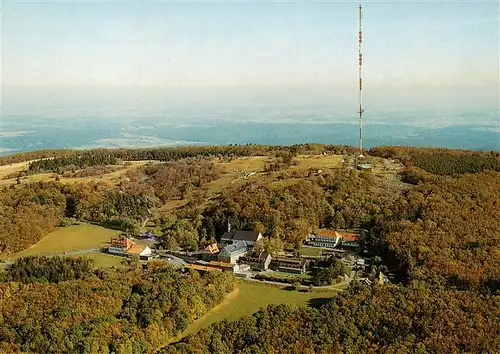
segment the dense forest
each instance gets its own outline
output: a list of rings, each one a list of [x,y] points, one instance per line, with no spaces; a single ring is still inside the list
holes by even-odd
[[[467,173],[474,173],[489,170],[500,171],[500,153],[495,151],[485,152],[458,150],[442,149],[420,148],[388,147],[377,147],[370,149],[370,155],[386,158],[392,158],[400,160],[408,167],[415,166],[433,174],[442,175],[457,175]]]
[[[397,274],[398,285],[354,285],[337,297],[316,308],[294,309],[284,306],[271,307],[236,322],[221,322],[164,349],[165,353],[361,353],[369,352],[400,353],[492,353],[500,351],[499,331],[500,311],[500,180],[499,153],[392,147],[373,148],[369,152],[373,159],[386,158],[401,161],[405,168],[399,172],[361,172],[344,167],[323,170],[290,168],[297,154],[349,153],[346,147],[305,144],[289,147],[243,146],[158,149],[100,150],[66,153],[32,166],[38,171],[61,171],[76,164],[85,154],[83,169],[112,161],[157,160],[126,172],[118,183],[86,182],[65,185],[57,182],[41,182],[4,187],[0,192],[0,253],[11,253],[28,247],[54,228],[67,217],[114,226],[134,234],[145,219],[153,223],[161,248],[194,250],[220,237],[230,222],[233,229],[256,230],[264,233],[266,247],[298,247],[309,232],[322,227],[364,229],[362,243],[373,257],[379,256],[384,266]],[[158,296],[157,279],[183,282],[183,278],[166,269],[130,270],[125,275],[115,271],[95,271],[83,263],[62,265],[36,259],[20,261],[3,278],[3,302],[10,306],[8,331],[0,332],[5,351],[17,349],[56,353],[59,346],[69,352],[86,352],[87,348],[104,348],[132,353],[147,352],[158,343],[176,333],[177,320],[169,319],[156,338],[159,314],[153,311],[146,320],[137,318],[137,310],[122,312],[126,295],[137,290],[141,297],[150,299],[148,290]],[[219,179],[223,173],[214,159],[226,160],[251,155],[270,157],[259,178],[226,187],[214,195],[208,193],[207,185]],[[56,300],[42,305],[40,299],[48,293],[58,294],[68,303],[82,301],[81,313],[71,315],[79,321],[77,327],[71,325],[64,308],[61,325],[55,324],[59,309]],[[30,300],[42,309],[35,315],[50,319],[46,325],[33,318],[29,328],[22,325],[28,314],[16,321],[13,308],[25,306]],[[71,292],[81,286],[82,292],[95,300],[96,292],[105,294],[94,315],[88,314],[90,301],[77,299]],[[314,281],[318,285],[343,272],[335,263],[323,274],[316,274]],[[188,283],[216,284],[222,280],[226,293],[230,287],[230,280],[200,279],[191,274]],[[169,201],[182,201],[176,208],[160,213],[154,213]],[[138,338],[138,346],[126,340],[125,334]],[[62,342],[62,337],[73,343],[84,343],[78,348]],[[104,323],[90,329],[88,323]],[[175,292],[171,289],[166,292],[172,297]],[[99,307],[109,301],[107,309]]]
[[[379,222],[372,233],[374,242],[383,241],[390,250],[395,252],[406,272],[409,279],[418,279],[431,283],[442,283],[463,290],[480,288],[484,291],[494,293],[500,291],[500,207],[500,177],[498,172],[487,172],[475,174],[469,174],[454,178],[438,178],[433,181],[420,184],[400,197],[387,211],[391,216]]]
[[[379,255],[388,267],[399,272],[401,285],[362,285],[354,286],[319,309],[293,309],[281,306],[262,309],[259,313],[235,322],[222,322],[165,349],[164,353],[349,353],[372,352],[403,353],[494,353],[500,350],[499,316],[500,312],[500,177],[496,164],[499,156],[489,153],[472,153],[441,163],[442,154],[454,155],[452,151],[420,153],[417,148],[411,161],[407,155],[388,155],[407,165],[401,176],[402,183],[391,183],[377,175],[339,169],[312,176],[284,174],[287,180],[296,179],[295,184],[278,188],[257,183],[250,183],[221,195],[215,202],[201,211],[203,221],[199,229],[200,235],[211,236],[223,232],[228,220],[236,227],[259,230],[269,237],[278,237],[293,244],[299,243],[308,232],[318,227],[351,228],[361,227],[370,231],[362,241],[372,255]],[[194,218],[199,211],[189,207],[187,217]],[[425,166],[419,159],[430,159]]]
[[[0,156],[0,166],[27,161],[43,159],[47,158],[62,157],[72,155],[76,152],[74,150],[62,149],[54,149],[52,150],[40,150],[28,152],[24,152],[11,155]]]
[[[344,170],[339,170],[326,173],[319,177],[296,177],[296,183],[289,186],[279,187],[269,186],[259,182],[246,184],[241,187],[225,193],[203,211],[203,224],[200,229],[200,233],[209,237],[214,237],[222,233],[227,226],[228,220],[237,229],[255,229],[267,236],[280,238],[286,242],[299,246],[308,233],[321,227],[346,228],[368,228],[374,225],[376,219],[382,214],[381,206],[389,202],[393,198],[382,190],[371,192],[372,187],[369,180],[369,176],[359,174]]]
[[[85,152],[78,154],[34,161],[29,163],[28,170],[28,174],[47,172],[53,172],[62,174],[65,171],[85,168],[97,165],[115,165],[119,163],[119,159],[105,151],[107,150],[94,150],[96,151]]]
[[[185,330],[190,322],[200,317],[223,299],[233,288],[234,277],[228,273],[212,273],[201,276],[195,272],[184,275],[168,266],[157,263],[150,264],[146,270],[141,268],[94,270],[86,259],[54,258],[37,257],[20,260],[4,273],[0,285],[1,322],[0,329],[0,352],[69,353],[149,353],[167,343],[169,339]]]
[[[498,325],[500,309],[498,298],[478,296],[472,293],[429,288],[424,284],[415,283],[407,287],[396,285],[352,286],[319,308],[296,309],[285,305],[272,306],[234,322],[222,321],[164,349],[163,354],[255,353],[259,354],[276,353],[353,353],[410,353],[414,354],[441,353],[498,353],[500,349],[500,329]]]
[[[62,185],[54,183],[36,183],[38,184],[25,185],[20,188],[5,188],[0,191],[0,253],[8,253],[18,251],[26,248],[35,243],[46,234],[51,231],[59,224],[66,208],[66,197],[61,193]]]
[[[135,231],[137,223],[149,214],[151,208],[159,204],[154,194],[149,194],[122,189],[103,183],[86,183],[66,185],[55,182],[39,182],[25,185],[6,187],[0,191],[0,253],[12,253],[26,248],[35,243],[46,234],[54,229],[66,216],[81,220],[112,225],[116,225],[126,231]]]

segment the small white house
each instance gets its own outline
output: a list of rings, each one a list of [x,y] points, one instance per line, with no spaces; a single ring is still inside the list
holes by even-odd
[[[152,251],[148,246],[140,245],[135,244],[127,250],[126,255],[129,256],[138,256],[141,258],[148,258],[152,256]]]

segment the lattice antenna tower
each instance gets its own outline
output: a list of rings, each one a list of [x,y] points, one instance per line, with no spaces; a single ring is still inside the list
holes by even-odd
[[[358,49],[358,63],[359,85],[359,108],[358,112],[359,114],[359,157],[364,157],[363,154],[363,115],[364,111],[362,101],[362,67],[363,63],[362,52],[362,6],[360,2],[359,7],[359,16]]]

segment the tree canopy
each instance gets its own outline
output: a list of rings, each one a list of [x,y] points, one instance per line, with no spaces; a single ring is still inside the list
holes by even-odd
[[[195,272],[184,275],[164,264],[154,263],[146,269],[133,268],[126,270],[107,269],[103,270],[89,269],[89,260],[53,257],[49,259],[32,257],[17,261],[6,273],[5,279],[0,284],[1,323],[0,328],[0,352],[69,353],[151,353],[157,348],[167,343],[169,339],[185,330],[190,323],[201,316],[222,300],[233,288],[234,277],[228,273],[212,273],[201,276]]]

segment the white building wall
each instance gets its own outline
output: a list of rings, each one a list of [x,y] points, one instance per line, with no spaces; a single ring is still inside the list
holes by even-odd
[[[108,249],[109,253],[116,254],[125,254],[126,252],[126,248],[124,247],[109,247]]]
[[[138,255],[141,256],[150,256],[152,254],[152,250],[148,247],[146,246],[143,251]]]

